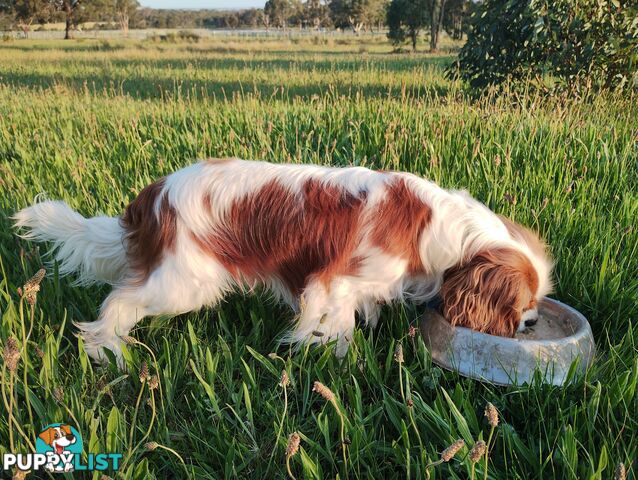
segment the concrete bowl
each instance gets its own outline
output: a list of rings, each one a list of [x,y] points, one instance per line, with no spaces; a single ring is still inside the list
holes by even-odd
[[[539,319],[536,325],[518,334],[513,338],[500,337],[482,333],[463,327],[453,327],[436,310],[428,309],[422,316],[420,322],[421,333],[435,363],[444,368],[455,371],[464,376],[500,385],[520,385],[531,382],[535,374],[540,374],[543,381],[555,385],[563,385],[568,378],[570,369],[575,368],[575,374],[582,374],[592,361],[595,353],[595,345],[589,323],[581,313],[571,307],[556,300],[545,298],[539,303]]]

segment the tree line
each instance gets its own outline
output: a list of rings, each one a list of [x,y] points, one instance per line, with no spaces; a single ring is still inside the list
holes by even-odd
[[[239,28],[292,29],[323,29],[334,28],[348,30],[357,33],[389,29],[388,37],[397,45],[409,41],[415,50],[419,34],[424,30],[430,30],[430,50],[437,50],[440,32],[445,30],[454,38],[460,39],[466,30],[473,3],[469,0],[269,0],[263,9],[248,9],[232,11],[202,10],[165,10],[141,8],[137,0],[0,0],[0,30],[21,29],[25,36],[38,24],[65,22],[65,38],[73,38],[73,32],[78,25],[88,22],[101,22],[108,27],[116,26],[126,34],[129,28],[139,29],[150,28],[216,28],[235,29]]]
[[[137,0],[0,0],[0,29],[4,30],[21,29],[26,37],[36,24],[54,23],[61,22],[65,23],[65,38],[70,39],[78,25],[87,22],[111,22],[117,25],[126,35],[130,26],[131,18],[137,16],[139,5]]]
[[[308,0],[304,3],[297,0],[268,0],[264,9],[264,23],[268,26],[285,29],[293,26],[318,28],[329,27],[351,30],[355,33],[379,30],[388,26],[389,30],[388,36],[393,43],[402,44],[409,39],[415,51],[420,32],[429,29],[430,35],[430,50],[434,51],[438,49],[440,32],[445,31],[456,39],[461,39],[467,28],[469,18],[474,8],[474,2],[467,0],[330,0],[326,2],[319,0]]]

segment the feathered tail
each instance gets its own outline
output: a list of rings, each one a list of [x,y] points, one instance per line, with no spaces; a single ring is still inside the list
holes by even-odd
[[[86,285],[99,282],[115,283],[122,278],[126,268],[126,256],[123,240],[124,232],[117,218],[102,216],[90,218],[85,218],[73,210],[64,201],[41,201],[16,213],[14,217],[16,227],[22,230],[21,237],[28,240],[52,242],[53,247],[50,253],[54,253],[55,259],[59,264],[60,275],[66,275],[78,271],[78,277],[75,283],[79,285]]]

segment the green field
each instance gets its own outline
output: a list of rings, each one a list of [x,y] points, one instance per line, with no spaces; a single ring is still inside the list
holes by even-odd
[[[123,468],[112,478],[285,478],[287,435],[299,431],[302,449],[288,462],[295,478],[472,478],[466,446],[451,462],[427,468],[458,437],[469,445],[490,435],[483,413],[487,401],[500,410],[500,424],[494,433],[487,476],[500,479],[611,479],[618,463],[625,463],[629,478],[638,478],[638,327],[638,98],[608,94],[580,100],[519,95],[472,97],[457,83],[445,79],[442,68],[454,58],[454,44],[441,54],[396,54],[381,36],[364,43],[352,37],[261,40],[213,39],[192,43],[93,41],[58,42],[14,41],[0,44],[0,341],[15,337],[21,356],[14,372],[3,362],[1,386],[0,452],[29,452],[41,427],[54,421],[76,424],[91,452],[123,452]],[[276,341],[292,319],[292,313],[263,297],[230,296],[219,308],[170,319],[144,320],[132,334],[142,344],[129,346],[129,374],[90,364],[70,322],[93,320],[107,287],[76,288],[50,268],[33,310],[16,291],[45,261],[46,248],[16,238],[9,217],[43,191],[51,199],[63,199],[85,215],[116,214],[150,181],[201,158],[228,157],[408,170],[451,188],[464,188],[494,210],[542,232],[556,261],[554,297],[581,310],[590,320],[599,352],[585,379],[576,378],[564,389],[537,384],[515,388],[496,387],[468,380],[434,366],[421,339],[408,333],[422,309],[397,305],[385,308],[378,330],[359,329],[346,360],[340,365],[329,346],[291,352]],[[152,390],[137,377],[142,360],[158,375],[160,386]],[[334,391],[338,409],[311,390],[316,379]],[[393,352],[401,343],[406,361],[397,364]],[[291,380],[285,389],[278,385],[284,368]],[[484,478],[483,462],[476,464],[476,478]]]

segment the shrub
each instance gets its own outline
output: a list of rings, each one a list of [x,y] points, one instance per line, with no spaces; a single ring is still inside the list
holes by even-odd
[[[194,32],[184,30],[176,32],[169,32],[165,34],[155,34],[147,36],[147,40],[153,42],[180,43],[184,42],[191,43],[198,43],[202,40],[201,36]]]
[[[622,88],[634,84],[632,80],[638,64],[638,7],[635,0],[485,0],[473,15],[468,40],[459,53],[459,59],[449,72],[456,72],[473,87],[482,87],[510,80],[532,79],[543,86],[548,75],[561,86],[569,88],[591,87],[598,88]]]

